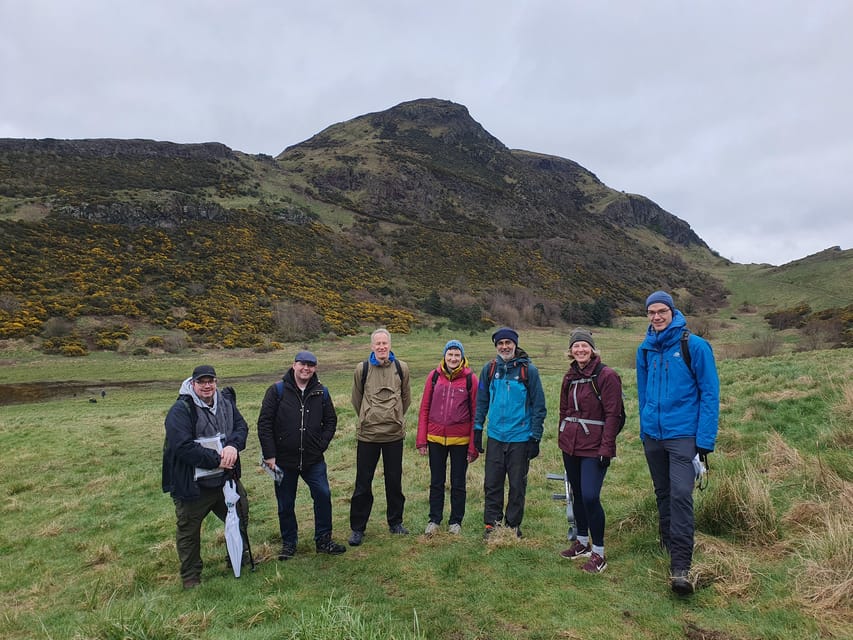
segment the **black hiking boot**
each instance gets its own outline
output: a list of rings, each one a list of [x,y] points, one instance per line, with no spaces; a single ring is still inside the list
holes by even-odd
[[[346,552],[346,547],[335,542],[331,539],[331,535],[326,537],[322,538],[316,542],[316,552],[319,553],[331,555],[340,555]]]

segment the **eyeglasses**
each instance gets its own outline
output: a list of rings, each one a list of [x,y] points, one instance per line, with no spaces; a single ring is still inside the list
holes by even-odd
[[[217,380],[215,378],[213,379],[205,379],[195,380],[194,382],[200,386],[212,386],[216,384]]]
[[[653,311],[652,309],[647,312],[647,316],[650,318],[657,316],[663,317],[672,312],[669,308],[665,308],[667,309]]]

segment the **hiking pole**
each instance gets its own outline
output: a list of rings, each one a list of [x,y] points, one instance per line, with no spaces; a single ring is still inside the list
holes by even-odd
[[[577,527],[574,513],[572,496],[567,475],[565,474],[547,473],[547,480],[563,480],[565,493],[561,494],[556,493],[551,495],[553,500],[564,500],[566,505],[566,514],[568,525],[567,537],[570,542],[577,539]]]

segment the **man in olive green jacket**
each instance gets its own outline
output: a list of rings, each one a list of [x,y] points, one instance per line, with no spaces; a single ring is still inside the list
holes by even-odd
[[[351,533],[348,543],[355,547],[362,543],[373,504],[372,483],[380,455],[382,457],[387,508],[386,515],[391,534],[409,534],[403,523],[403,512],[405,500],[402,490],[402,462],[405,433],[404,416],[411,402],[408,364],[396,358],[391,349],[391,334],[382,327],[371,334],[371,354],[368,360],[359,364],[355,369],[352,394],[352,403],[357,415],[357,453],[355,486],[351,501],[350,516]]]

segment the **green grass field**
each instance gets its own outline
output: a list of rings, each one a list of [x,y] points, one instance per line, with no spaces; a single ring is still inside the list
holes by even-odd
[[[549,412],[541,456],[531,464],[523,540],[500,536],[490,545],[482,542],[482,459],[469,468],[467,512],[461,537],[420,535],[427,521],[428,463],[414,451],[417,401],[409,412],[404,474],[407,538],[387,534],[381,472],[374,483],[376,502],[364,544],[338,557],[317,556],[313,551],[311,498],[301,484],[297,503],[301,537],[296,559],[277,562],[278,528],[272,482],[257,467],[259,452],[255,424],[263,392],[289,365],[300,344],[270,355],[230,350],[134,358],[104,352],[73,359],[42,355],[14,342],[0,350],[0,385],[31,383],[51,392],[41,401],[0,405],[0,637],[11,639],[334,638],[567,639],[668,638],[745,639],[840,638],[853,636],[853,463],[853,350],[794,353],[790,347],[769,358],[736,359],[739,347],[759,330],[758,318],[715,323],[711,338],[719,359],[723,402],[718,451],[711,455],[710,488],[696,495],[698,532],[695,565],[702,587],[691,599],[676,598],[667,587],[668,559],[657,549],[654,499],[639,440],[633,354],[645,326],[640,318],[595,333],[604,358],[622,374],[629,417],[601,495],[608,516],[606,573],[592,577],[556,554],[567,545],[565,510],[551,495],[563,486],[545,479],[548,472],[562,472],[556,440],[557,395],[566,363],[567,331],[521,331],[521,342],[542,372]],[[258,570],[236,580],[226,566],[222,524],[212,516],[204,523],[202,555],[205,562],[202,587],[185,593],[181,588],[175,550],[173,504],[159,489],[163,420],[183,378],[201,361],[216,365],[222,384],[234,385],[251,433],[243,459],[251,512],[250,533]],[[366,336],[308,344],[320,359],[319,376],[330,388],[339,414],[339,430],[328,452],[336,539],[348,536],[348,502],[354,478],[355,416],[349,402],[353,368],[368,352]],[[494,354],[487,334],[455,335],[445,331],[394,336],[393,351],[411,364],[414,398],[419,402],[427,372],[436,365],[446,339],[460,337],[476,371]]]

